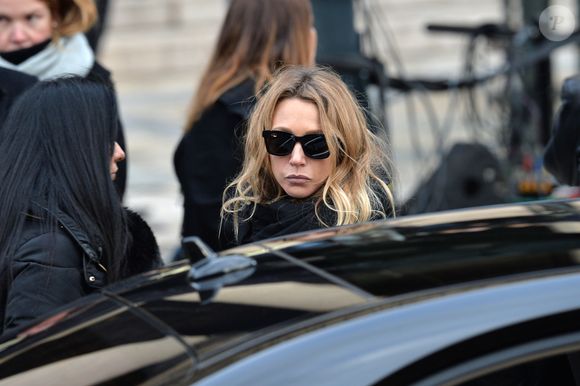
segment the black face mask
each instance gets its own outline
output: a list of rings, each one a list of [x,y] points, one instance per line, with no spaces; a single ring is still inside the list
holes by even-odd
[[[50,43],[51,39],[45,41],[24,49],[20,49],[13,51],[0,53],[0,56],[5,60],[15,65],[18,65],[45,49]]]

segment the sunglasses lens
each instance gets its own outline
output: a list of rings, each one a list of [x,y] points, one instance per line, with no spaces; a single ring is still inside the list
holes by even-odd
[[[283,156],[287,155],[291,153],[295,144],[295,140],[293,135],[288,133],[283,132],[271,131],[264,131],[263,135],[265,139],[267,151],[272,155]]]
[[[330,154],[325,138],[323,134],[312,134],[301,137],[296,137],[292,134],[280,131],[270,131],[266,130],[262,132],[262,134],[265,140],[266,148],[269,154],[280,156],[285,156],[290,154],[293,150],[297,140],[301,143],[305,155],[314,159],[326,159]]]
[[[323,159],[328,158],[330,154],[325,138],[323,134],[315,134],[311,135],[307,135],[302,138],[302,144],[304,152],[308,157],[315,159]]]

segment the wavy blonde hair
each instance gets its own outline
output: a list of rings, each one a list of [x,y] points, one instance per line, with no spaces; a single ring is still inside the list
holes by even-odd
[[[317,67],[312,68],[294,66],[284,68],[276,73],[271,83],[261,94],[249,121],[248,130],[244,139],[245,153],[242,170],[224,192],[221,215],[222,219],[229,215],[233,217],[234,232],[237,237],[241,212],[250,208],[249,217],[240,220],[245,221],[252,217],[257,204],[268,204],[279,200],[285,193],[276,181],[271,169],[270,157],[266,150],[261,131],[270,129],[278,102],[288,98],[297,98],[313,103],[318,108],[321,130],[325,136],[331,154],[332,170],[323,187],[314,195],[318,197],[315,204],[317,219],[325,226],[353,224],[395,213],[394,198],[388,183],[393,180],[393,169],[388,152],[387,143],[369,130],[364,111],[340,77],[328,69]],[[326,224],[319,214],[321,204],[336,214],[336,224]],[[384,198],[388,201],[390,208],[383,206]]]
[[[53,31],[53,40],[56,41],[61,37],[71,36],[80,32],[85,32],[93,26],[97,20],[98,14],[95,4],[93,0],[40,0],[47,5],[51,13],[51,16],[56,25]]]
[[[184,131],[189,130],[194,122],[198,120],[204,110],[211,105],[226,91],[250,77],[254,78],[257,92],[271,78],[273,72],[284,64],[309,65],[313,61],[310,44],[310,35],[314,20],[310,0],[231,0],[227,14],[222,26],[214,52],[202,77],[190,109]]]

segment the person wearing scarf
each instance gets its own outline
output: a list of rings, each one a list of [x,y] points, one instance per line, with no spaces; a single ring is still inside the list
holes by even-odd
[[[389,160],[386,142],[369,129],[362,107],[339,76],[329,70],[315,67],[289,66],[278,71],[271,82],[261,94],[250,117],[245,143],[242,170],[225,191],[222,212],[221,240],[224,245],[231,246],[322,228],[378,220],[395,214],[393,197],[390,186],[393,180],[394,168]]]
[[[92,78],[111,82],[111,73],[98,63],[84,33],[92,27],[97,19],[97,11],[93,0],[0,0],[0,85],[8,84],[20,74],[28,77],[27,86],[34,83],[30,80],[46,80],[64,76],[76,75],[85,78]],[[127,166],[126,160],[121,166],[115,184],[121,199],[125,193]],[[117,141],[127,154],[123,129],[119,119],[119,127]],[[0,111],[7,111],[15,98],[0,98]],[[11,94],[13,90],[8,90],[4,94]],[[21,86],[17,91],[23,91]]]

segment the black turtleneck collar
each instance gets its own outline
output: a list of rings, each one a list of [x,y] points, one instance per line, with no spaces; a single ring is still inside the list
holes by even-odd
[[[51,39],[47,40],[30,47],[13,51],[0,53],[0,56],[5,60],[15,65],[18,65],[37,54],[46,48],[50,43]]]

